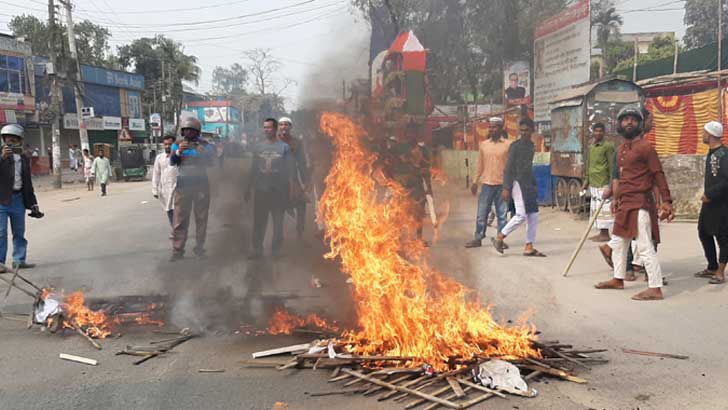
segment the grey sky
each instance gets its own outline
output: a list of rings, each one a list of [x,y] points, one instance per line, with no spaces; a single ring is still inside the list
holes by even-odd
[[[368,56],[367,24],[353,14],[348,0],[179,0],[73,0],[76,5],[75,19],[87,19],[108,27],[113,34],[112,47],[128,43],[130,39],[162,33],[183,43],[187,52],[197,56],[203,71],[198,90],[207,91],[211,86],[211,73],[216,65],[226,66],[236,62],[243,63],[242,51],[255,48],[271,48],[274,54],[285,66],[280,75],[298,82],[284,92],[290,109],[314,93],[335,97],[339,92],[341,80],[366,76],[366,64]],[[623,32],[652,31],[677,31],[680,36],[684,33],[683,10],[658,11],[654,9],[682,8],[685,1],[653,0],[616,0],[617,6],[625,20]],[[47,0],[1,0],[0,27],[7,29],[6,24],[14,14],[29,13],[47,20]],[[214,23],[190,25],[184,23],[223,20]],[[649,9],[640,13],[632,10]]]

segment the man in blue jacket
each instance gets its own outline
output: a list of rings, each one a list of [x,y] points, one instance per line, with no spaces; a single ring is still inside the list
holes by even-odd
[[[200,137],[201,127],[199,120],[193,117],[186,117],[181,120],[180,125],[182,140],[179,144],[173,144],[170,160],[170,165],[178,167],[178,176],[174,199],[173,237],[172,241],[173,247],[171,261],[181,260],[184,256],[191,214],[194,208],[196,231],[196,245],[193,251],[198,258],[205,258],[205,252],[204,247],[206,236],[210,199],[209,183],[206,169],[211,165],[213,157],[212,147],[201,143]]]

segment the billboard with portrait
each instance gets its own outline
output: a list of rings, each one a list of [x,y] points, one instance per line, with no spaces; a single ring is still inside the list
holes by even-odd
[[[505,64],[503,76],[504,80],[504,100],[509,106],[528,104],[530,103],[530,67],[528,61],[516,61]]]

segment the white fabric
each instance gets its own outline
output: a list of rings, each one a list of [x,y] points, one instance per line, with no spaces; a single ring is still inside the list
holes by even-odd
[[[176,188],[178,173],[178,167],[170,165],[170,157],[165,153],[161,153],[156,157],[153,169],[152,178],[152,194],[157,196],[165,211],[169,211],[174,209],[174,192]]]
[[[100,184],[107,184],[112,172],[111,166],[108,159],[104,157],[96,157],[92,164],[92,173],[95,177],[97,182]]]
[[[722,137],[723,135],[723,125],[719,122],[715,121],[711,121],[704,125],[704,130],[714,137]]]
[[[22,182],[22,157],[18,154],[13,154],[14,162],[14,178],[13,191],[17,191],[21,190],[23,185]]]
[[[603,229],[607,229],[611,230],[613,226],[614,220],[611,210],[611,198],[606,200],[599,214],[595,223],[595,227],[599,230]],[[590,217],[591,219],[602,201],[603,194],[607,187],[603,187],[599,188],[595,187],[590,187],[591,202],[590,207]]]
[[[638,235],[636,239],[636,250],[634,253],[635,259],[640,258],[644,265],[648,278],[648,286],[651,288],[660,288],[663,284],[663,278],[661,269],[652,240],[651,231],[651,223],[649,211],[640,209],[638,216]],[[631,241],[614,235],[613,240],[613,251],[614,277],[618,279],[624,279],[626,274],[627,248]]]
[[[505,236],[509,235],[525,222],[527,225],[527,243],[533,244],[535,241],[538,223],[538,213],[532,213],[526,214],[525,205],[519,183],[515,181],[511,193],[516,209],[516,213],[510,220],[503,229],[501,233]]]
[[[92,166],[93,164],[93,157],[89,155],[90,156],[84,156],[83,159],[83,167],[84,177],[88,183],[90,178],[93,178]]]
[[[78,162],[75,155],[75,150],[71,148],[70,147],[68,152],[69,158],[69,168],[74,170],[78,168]]]

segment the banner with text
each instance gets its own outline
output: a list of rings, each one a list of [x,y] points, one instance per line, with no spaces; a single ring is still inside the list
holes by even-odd
[[[591,56],[590,33],[590,0],[580,0],[578,3],[555,16],[547,20],[536,29],[534,45],[534,118],[536,122],[550,121],[549,103],[563,91],[575,85],[588,82],[590,75],[590,60]]]

